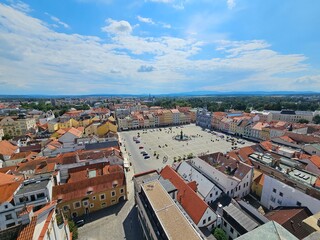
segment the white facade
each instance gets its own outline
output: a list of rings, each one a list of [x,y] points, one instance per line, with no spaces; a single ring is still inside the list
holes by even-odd
[[[261,199],[261,204],[269,209],[273,209],[279,206],[304,206],[308,207],[310,211],[314,214],[320,211],[320,200],[316,199],[292,187],[287,185],[276,179],[269,176],[265,175],[264,182]]]
[[[190,159],[190,163],[198,170],[211,180],[215,184],[225,193],[231,197],[242,197],[248,194],[249,194],[253,175],[253,169],[246,174],[242,179],[237,178],[231,175],[225,174],[220,171],[201,159],[199,158],[195,158],[191,160]]]
[[[201,196],[203,200],[209,204],[215,201],[221,195],[222,191],[220,188],[219,188],[198,171],[185,161],[184,161],[178,166],[177,171],[180,175],[184,179],[189,182],[196,181],[197,185],[197,190],[198,192]]]
[[[216,227],[217,216],[215,212],[209,207],[208,207],[201,218],[197,225],[199,227],[207,227],[210,231],[212,230],[215,225]]]

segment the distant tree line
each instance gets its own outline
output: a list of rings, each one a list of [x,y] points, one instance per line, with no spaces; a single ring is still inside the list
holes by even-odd
[[[217,96],[215,97],[181,97],[177,98],[173,97],[169,98],[159,98],[153,103],[148,103],[149,106],[160,106],[164,108],[174,108],[178,106],[182,107],[187,106],[194,108],[201,107],[206,107],[210,111],[224,111],[228,109],[233,109],[240,110],[248,112],[252,109],[259,110],[279,110],[286,109],[306,111],[314,111],[320,109],[320,96],[307,97],[305,96],[237,96],[233,97],[221,96]]]

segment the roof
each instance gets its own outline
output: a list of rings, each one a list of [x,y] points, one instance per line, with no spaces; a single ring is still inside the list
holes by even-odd
[[[320,212],[317,213],[303,220],[303,223],[309,226],[308,228],[311,228],[312,230],[320,232],[320,227],[317,223],[320,218]]]
[[[233,176],[239,179],[243,179],[251,170],[253,168],[249,165],[245,163],[232,158],[231,157],[220,152],[215,152],[217,153],[214,153],[198,157],[203,160],[224,174],[228,174],[225,172],[228,166],[231,170]]]
[[[0,141],[0,154],[7,156],[11,156],[18,148],[18,147],[10,143],[9,141],[3,140],[4,141]]]
[[[309,233],[302,225],[302,221],[312,215],[308,208],[304,207],[279,207],[275,209],[266,214],[265,217],[278,223],[281,225],[298,238],[301,239],[309,235]]]
[[[311,155],[310,161],[320,169],[320,156],[314,155],[312,157]]]
[[[19,195],[20,195],[31,192],[41,190],[45,188],[46,188],[50,181],[49,179],[42,180],[42,182],[39,178],[38,182],[37,180],[29,182],[25,181],[20,188],[16,194]]]
[[[78,129],[71,127],[73,128],[71,128],[66,132],[69,133],[70,133],[76,136],[77,137],[81,137],[83,132],[79,130],[79,127]]]
[[[37,216],[33,216],[29,224],[24,228],[23,228],[18,237],[17,240],[28,240],[33,239],[33,237],[35,229],[37,222]]]
[[[184,209],[196,224],[198,224],[208,207],[209,207],[206,202],[202,200],[192,188],[180,177],[178,173],[174,171],[171,167],[167,165],[167,166],[163,168],[160,174],[164,179],[166,179],[170,180],[173,185],[178,189],[177,198],[178,202],[181,204]]]
[[[0,185],[0,204],[2,204],[4,202],[9,202],[13,199],[13,195],[16,190],[17,190],[20,185],[22,181],[17,181],[19,182],[14,182],[3,185]]]
[[[240,209],[235,206],[234,204],[230,203],[229,205],[224,207],[223,210],[225,212],[232,218],[241,226],[248,232],[254,229],[260,225],[256,222]]]
[[[192,226],[184,216],[172,199],[165,190],[157,179],[154,181],[145,183],[141,186],[159,221],[169,240],[170,239],[186,239],[190,240],[195,239],[200,239],[200,237]]]
[[[198,171],[186,161],[181,162],[181,163],[176,170],[180,175],[182,178],[189,182],[188,184],[194,191],[198,190],[198,192],[204,197],[202,198],[206,198],[210,192],[215,186],[215,185]],[[192,181],[196,181],[198,183],[195,187],[197,188],[191,187]]]
[[[91,178],[91,177],[95,177],[105,175],[114,172],[122,172],[123,170],[122,166],[116,165],[110,166],[109,164],[107,165],[104,161],[103,163],[89,164],[91,165],[82,166],[70,169],[69,170],[69,177],[67,182],[69,183],[76,182]]]
[[[284,228],[276,222],[272,221],[269,222],[243,235],[235,239],[238,240],[246,240],[259,239],[263,238],[265,240],[298,240],[298,238],[297,238]]]
[[[63,201],[68,201],[74,199],[83,198],[81,197],[86,196],[88,191],[91,191],[95,193],[105,191],[113,188],[113,182],[117,180],[117,186],[120,187],[126,184],[125,180],[125,176],[123,171],[119,172],[113,172],[106,175],[99,176],[87,179],[85,179],[75,182],[67,183],[62,185],[54,186],[53,189],[53,199],[60,199]]]
[[[0,186],[3,185],[5,185],[9,183],[12,183],[23,180],[23,176],[17,176],[9,174],[1,173],[0,171]]]

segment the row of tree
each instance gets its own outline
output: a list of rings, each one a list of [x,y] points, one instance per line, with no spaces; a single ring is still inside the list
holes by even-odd
[[[320,110],[320,96],[309,97],[303,96],[236,96],[232,97],[222,96],[214,96],[210,97],[197,97],[161,98],[157,99],[154,103],[149,103],[149,106],[160,106],[164,108],[175,108],[177,105],[182,107],[187,106],[194,108],[206,106],[209,111],[224,111],[228,109],[235,109],[249,112],[250,109],[261,110],[279,110],[286,109],[307,111],[311,111]]]

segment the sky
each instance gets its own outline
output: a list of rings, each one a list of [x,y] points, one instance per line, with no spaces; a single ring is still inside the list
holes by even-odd
[[[320,1],[316,0],[191,0],[53,0],[31,0],[27,1],[11,0],[0,0],[0,94],[45,94],[52,95],[71,94],[156,94],[201,91],[217,91],[221,92],[244,91],[320,91],[320,19],[319,15]]]

